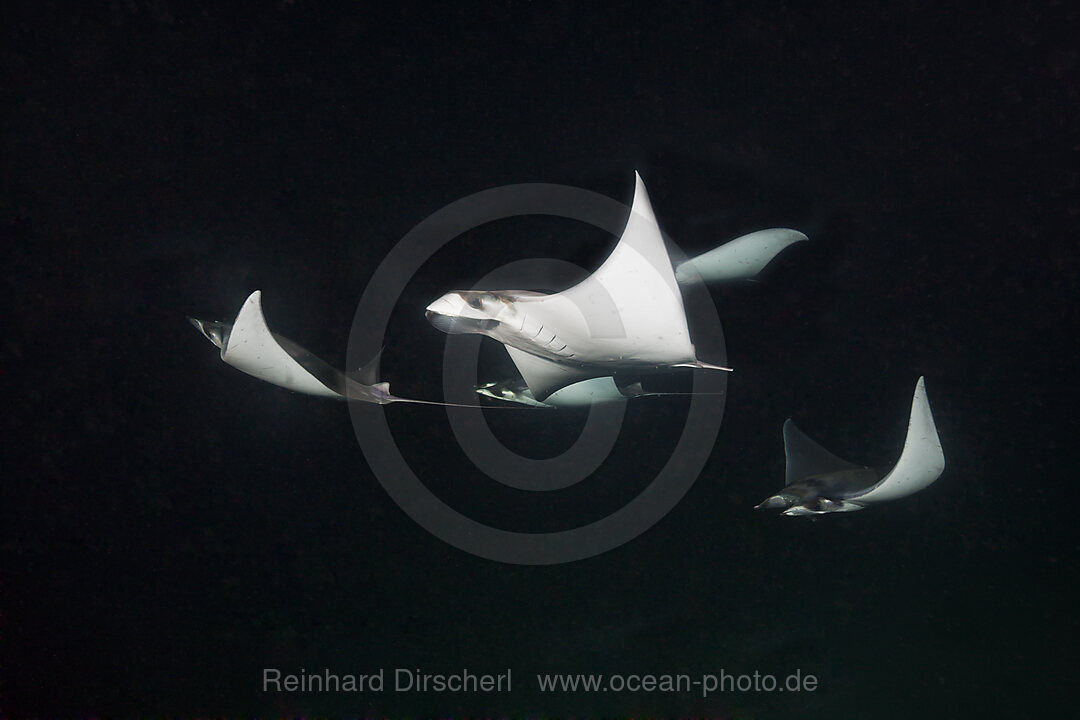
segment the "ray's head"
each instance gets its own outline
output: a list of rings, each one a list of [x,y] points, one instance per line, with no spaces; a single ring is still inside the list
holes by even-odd
[[[795,494],[782,492],[768,498],[764,501],[755,507],[755,510],[778,510],[783,511],[790,508],[802,499]]]
[[[218,321],[203,321],[191,317],[187,317],[189,322],[220,349],[224,350],[232,329],[232,325],[230,324]]]
[[[454,291],[444,295],[426,307],[425,315],[431,324],[444,333],[453,334],[486,333],[498,325],[500,316],[504,316],[507,311],[507,305],[504,300],[489,292],[477,291]]]

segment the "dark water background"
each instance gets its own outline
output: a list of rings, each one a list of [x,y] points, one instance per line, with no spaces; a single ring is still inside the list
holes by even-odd
[[[4,240],[3,461],[0,587],[0,713],[7,715],[264,714],[685,715],[774,718],[1022,717],[1065,708],[1077,673],[1075,486],[1078,179],[1078,10],[1066,3],[838,5],[688,5],[575,9],[543,3],[505,2],[474,8],[330,9],[320,2],[184,3],[130,1],[94,5],[28,2],[6,5],[0,23],[3,112],[0,220]],[[698,252],[757,227],[797,226],[813,238],[782,256],[758,283],[714,290],[733,367],[724,423],[713,456],[688,496],[654,528],[624,547],[583,562],[544,568],[500,565],[453,550],[417,526],[389,499],[366,465],[344,406],[264,386],[221,364],[183,315],[228,317],[258,287],[273,327],[340,363],[356,303],[377,263],[416,223],[458,197],[506,183],[547,182],[583,187],[629,203],[634,169],[644,174],[660,224],[685,250]],[[780,426],[788,415],[839,456],[887,466],[902,445],[911,388],[924,373],[949,465],[930,490],[895,504],[811,523],[751,511],[784,477]],[[421,319],[422,305],[514,258],[546,254],[595,267],[611,239],[573,222],[531,218],[480,229],[427,265],[404,295],[382,368],[400,395],[439,397],[442,336]],[[530,678],[536,672],[720,672],[814,672],[821,689],[801,695],[538,694]],[[263,694],[262,667],[361,673],[397,667],[515,673],[514,694]],[[486,501],[436,409],[396,406],[385,410],[414,467],[463,509],[512,529],[535,519],[526,508]],[[684,416],[682,401],[640,401],[628,411],[628,431],[644,438],[606,464],[608,477],[639,488]],[[564,442],[578,420],[520,419],[539,452]],[[545,510],[570,526],[594,517],[581,495]],[[617,504],[625,491],[598,486],[594,501]]]

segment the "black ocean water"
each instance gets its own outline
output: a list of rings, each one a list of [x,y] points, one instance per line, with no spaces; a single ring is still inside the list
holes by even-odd
[[[112,4],[12,3],[0,24],[3,107],[0,219],[4,239],[3,460],[0,590],[0,713],[6,716],[267,715],[407,716],[1018,717],[1066,708],[1077,668],[1075,481],[1078,181],[1076,9],[1064,3],[829,5],[649,4],[583,8],[509,1],[468,8],[334,6],[303,1],[230,4],[138,1]],[[523,182],[577,186],[628,203],[640,171],[663,230],[688,253],[763,227],[794,226],[812,238],[781,255],[757,281],[713,289],[732,368],[715,450],[686,497],[650,530],[608,554],[540,568],[492,562],[452,548],[413,522],[390,498],[366,463],[345,406],[264,385],[222,364],[184,315],[227,318],[258,288],[272,327],[340,365],[359,298],[382,259],[411,228],[449,203],[485,189]],[[410,466],[449,504],[493,526],[532,532],[580,526],[631,501],[668,458],[686,415],[686,399],[641,398],[628,405],[624,438],[595,477],[566,495],[513,493],[482,476],[458,450],[442,409],[393,405],[383,409]],[[422,319],[425,304],[517,258],[552,257],[595,268],[615,238],[573,220],[523,216],[475,228],[430,259],[404,289],[387,336],[381,371],[399,395],[439,399],[444,337]],[[942,479],[917,497],[812,522],[755,513],[751,508],[783,484],[782,422],[788,417],[841,457],[888,467],[902,447],[911,389],[924,374],[948,465]],[[747,675],[815,675],[814,690],[540,692],[536,674]],[[572,442],[583,416],[542,411],[489,419],[509,447],[534,458],[558,453]],[[513,672],[510,692],[394,691],[395,669],[432,674]],[[263,686],[266,669],[305,675],[386,673],[383,691],[281,691]],[[490,346],[483,360],[506,370],[501,348]]]

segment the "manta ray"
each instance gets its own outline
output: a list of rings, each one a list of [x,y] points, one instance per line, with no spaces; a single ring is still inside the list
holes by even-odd
[[[905,497],[925,488],[937,480],[944,471],[945,459],[927,397],[924,377],[919,377],[914,391],[906,439],[900,458],[892,469],[883,476],[869,467],[859,466],[838,458],[801,432],[790,418],[783,425],[786,460],[786,485],[783,490],[758,505],[756,509],[779,510],[786,516],[815,516],[829,513],[857,511],[869,506]]]
[[[752,278],[785,247],[808,238],[798,231],[782,228],[763,230],[736,239],[702,255],[673,266],[641,175],[635,172],[635,192],[627,223],[613,251],[595,272],[577,285],[552,295],[524,290],[478,291],[451,291],[427,306],[425,315],[434,327],[448,334],[482,334],[502,343],[522,376],[529,393],[509,389],[505,382],[478,387],[480,394],[526,404],[544,404],[564,389],[589,381],[575,397],[588,397],[589,401],[616,400],[647,394],[620,377],[684,367],[731,371],[698,358],[688,328],[680,284],[698,280],[721,281]]]

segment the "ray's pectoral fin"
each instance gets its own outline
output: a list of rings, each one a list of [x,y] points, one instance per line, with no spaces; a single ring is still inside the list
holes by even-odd
[[[696,358],[687,323],[683,300],[670,258],[647,191],[639,174],[635,174],[635,192],[631,211],[619,240],[612,252],[594,273],[578,284],[553,296],[569,302],[581,316],[586,317],[589,337],[584,344],[606,356],[616,347],[619,354],[649,360],[654,366],[693,362]],[[581,350],[588,356],[588,347]],[[602,341],[598,335],[609,336]]]
[[[676,270],[676,277],[680,283],[692,282],[699,277],[706,282],[724,282],[753,279],[781,252],[792,244],[808,240],[807,236],[798,231],[785,228],[773,228],[757,231],[741,236],[707,252],[679,264]]]
[[[535,400],[542,403],[554,392],[569,385],[597,376],[595,372],[541,358],[506,344],[506,350],[525,381]]]
[[[897,463],[878,483],[863,493],[851,496],[851,500],[863,505],[890,501],[910,495],[923,489],[937,480],[945,470],[945,458],[927,396],[924,377],[920,377],[915,388],[904,447]]]
[[[857,469],[861,467],[837,457],[810,438],[797,428],[791,418],[785,421],[783,428],[786,462],[785,486],[789,486],[812,476],[817,476]]]

